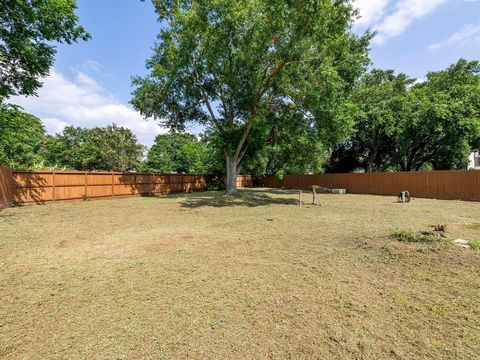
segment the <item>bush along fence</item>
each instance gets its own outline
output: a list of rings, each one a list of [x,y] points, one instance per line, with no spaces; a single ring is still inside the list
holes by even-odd
[[[281,181],[274,176],[259,177],[255,181],[255,186],[274,188],[299,189],[309,189],[313,186],[319,186],[329,188],[345,188],[349,193],[383,195],[398,195],[401,191],[408,190],[413,197],[424,198],[451,199],[474,201],[480,201],[480,171],[444,171],[410,172],[368,173],[331,174],[309,175],[287,175]]]

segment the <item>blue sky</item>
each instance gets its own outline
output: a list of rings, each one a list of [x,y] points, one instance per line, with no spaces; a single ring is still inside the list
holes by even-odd
[[[55,64],[38,93],[38,97],[16,97],[11,101],[23,106],[26,111],[41,118],[49,133],[59,132],[65,125],[86,126],[104,126],[113,122],[131,128],[143,144],[151,145],[156,135],[166,131],[151,121],[145,121],[129,104],[131,90],[131,76],[146,74],[145,61],[151,54],[151,48],[160,29],[150,1],[130,0],[78,0],[78,14],[83,25],[92,34],[92,40],[70,46],[58,45]],[[356,23],[354,31],[361,32],[369,28],[377,31],[378,35],[372,43],[371,56],[373,66],[385,69],[392,69],[420,79],[424,78],[428,71],[444,69],[462,57],[472,60],[480,58],[480,0],[356,0],[362,16]]]

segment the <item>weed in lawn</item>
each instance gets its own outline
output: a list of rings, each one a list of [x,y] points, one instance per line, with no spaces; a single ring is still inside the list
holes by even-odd
[[[471,230],[480,231],[480,223],[473,223],[475,224],[471,224],[466,227]]]
[[[469,240],[469,246],[473,249],[480,252],[480,239],[472,239],[474,240]]]
[[[432,243],[444,241],[444,238],[436,234],[424,234],[406,230],[397,230],[391,235],[395,238],[401,241],[407,242],[422,243]]]

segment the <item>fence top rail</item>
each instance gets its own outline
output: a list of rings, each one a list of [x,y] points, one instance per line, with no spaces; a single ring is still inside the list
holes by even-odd
[[[325,176],[338,175],[336,176],[343,175],[355,176],[368,175],[374,175],[379,176],[399,174],[409,175],[434,174],[439,173],[443,174],[452,173],[459,174],[463,173],[476,174],[480,174],[480,170],[475,170],[442,170],[420,171],[412,171],[378,172],[374,172],[352,173],[354,172],[348,173],[327,173],[305,174],[300,174],[284,175],[287,176]],[[276,175],[264,175],[264,177],[272,177]]]
[[[46,170],[13,170],[12,169],[13,173],[40,174],[62,174],[83,175],[87,174],[96,175],[145,175],[168,176],[206,176],[201,174],[179,173],[156,173],[134,172],[118,172],[96,171],[86,171],[70,170],[66,171]]]

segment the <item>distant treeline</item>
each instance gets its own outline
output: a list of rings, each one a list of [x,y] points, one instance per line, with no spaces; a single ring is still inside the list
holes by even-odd
[[[478,62],[461,60],[445,70],[429,73],[423,82],[389,70],[374,69],[362,76],[353,89],[348,101],[350,125],[349,136],[335,146],[324,145],[315,129],[288,116],[273,114],[265,116],[253,127],[243,158],[241,172],[258,175],[364,171],[414,171],[428,169],[465,169],[469,151],[480,147],[480,66]],[[114,125],[89,129],[69,126],[57,135],[47,135],[40,119],[24,112],[21,108],[5,104],[0,107],[0,163],[18,169],[43,169],[133,171],[198,173],[222,176],[225,171],[225,157],[221,151],[225,137],[219,136],[218,130],[208,129],[199,136],[180,132],[158,135],[152,147],[148,149],[137,141],[136,137],[129,129]]]

